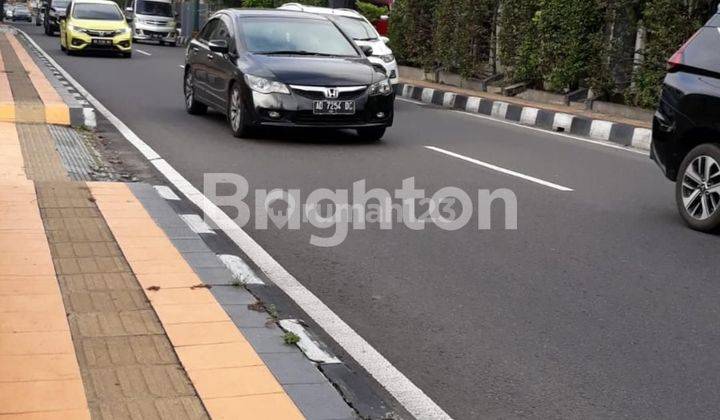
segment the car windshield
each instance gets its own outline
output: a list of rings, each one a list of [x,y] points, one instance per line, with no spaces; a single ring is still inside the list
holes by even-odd
[[[26,6],[22,6],[18,5],[19,6],[15,6],[15,11],[28,11],[28,8]]]
[[[342,56],[358,56],[356,50],[347,38],[329,21],[316,19],[278,18],[249,18],[241,20],[242,33],[249,52],[260,54],[284,54]]]
[[[106,20],[111,21],[124,20],[124,16],[115,4],[84,3],[77,3],[73,10],[73,17],[77,19],[100,20]]]
[[[64,9],[68,6],[69,2],[67,1],[59,0],[57,0],[52,2],[52,7],[56,9]]]
[[[344,32],[345,31],[349,36],[355,40],[359,40],[374,41],[378,39],[377,31],[366,21],[362,19],[353,18],[341,16],[336,16],[332,18]]]
[[[143,15],[147,15],[167,17],[172,17],[172,9],[170,3],[154,1],[138,0],[136,13]]]

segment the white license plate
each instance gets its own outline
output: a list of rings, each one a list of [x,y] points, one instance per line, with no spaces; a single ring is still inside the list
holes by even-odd
[[[350,115],[355,114],[355,101],[351,100],[344,101],[340,100],[324,100],[322,101],[314,101],[313,106],[313,113],[321,115]]]

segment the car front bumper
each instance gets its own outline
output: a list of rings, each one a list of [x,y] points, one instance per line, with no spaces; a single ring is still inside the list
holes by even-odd
[[[72,51],[104,51],[131,52],[132,38],[130,32],[110,37],[95,37],[81,32],[73,31],[68,34],[67,48]],[[93,39],[111,40],[111,43],[104,45],[93,44]]]
[[[152,25],[139,23],[135,23],[133,27],[133,39],[144,41],[147,40],[155,40],[167,42],[176,42],[177,33],[175,25],[167,26]]]
[[[284,94],[264,94],[253,91],[250,100],[253,120],[254,125],[293,127],[357,128],[370,127],[390,127],[393,123],[395,94],[370,96],[365,92],[353,98],[340,98],[337,100],[355,100],[355,113],[351,115],[318,115],[314,113],[313,108],[315,101],[325,99],[302,96],[293,91],[290,95]],[[273,112],[279,115],[271,116]]]

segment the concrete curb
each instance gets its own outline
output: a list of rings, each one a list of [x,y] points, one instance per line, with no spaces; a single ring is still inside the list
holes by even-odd
[[[74,89],[70,83],[63,78],[60,72],[55,69],[33,40],[22,30],[15,28],[18,34],[23,35],[19,39],[39,68],[49,82],[58,93],[69,108],[70,118],[70,125],[75,128],[83,127],[93,129],[97,126],[95,111],[85,99]]]
[[[651,130],[626,124],[584,117],[567,113],[563,113],[545,109],[519,105],[501,101],[466,95],[403,83],[399,83],[396,87],[396,92],[400,96],[450,109],[466,111],[485,115],[551,131],[560,132],[618,144],[624,146],[649,151],[651,140]]]

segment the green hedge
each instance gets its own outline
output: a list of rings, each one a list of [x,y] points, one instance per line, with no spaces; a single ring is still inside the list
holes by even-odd
[[[385,7],[377,6],[371,3],[361,1],[357,1],[356,4],[357,9],[369,22],[374,23],[380,20],[381,16],[388,14],[388,9]]]
[[[466,77],[480,76],[496,66],[496,56],[510,81],[524,81],[535,87],[557,92],[565,92],[580,87],[592,88],[594,93],[604,99],[618,100],[633,105],[653,107],[657,102],[666,60],[700,26],[715,12],[718,0],[396,0],[391,14],[390,31],[391,44],[401,64],[420,66],[428,70],[442,69],[457,72]],[[640,51],[635,52],[635,37],[638,27],[646,28],[646,46]],[[642,59],[635,63],[636,54]]]

